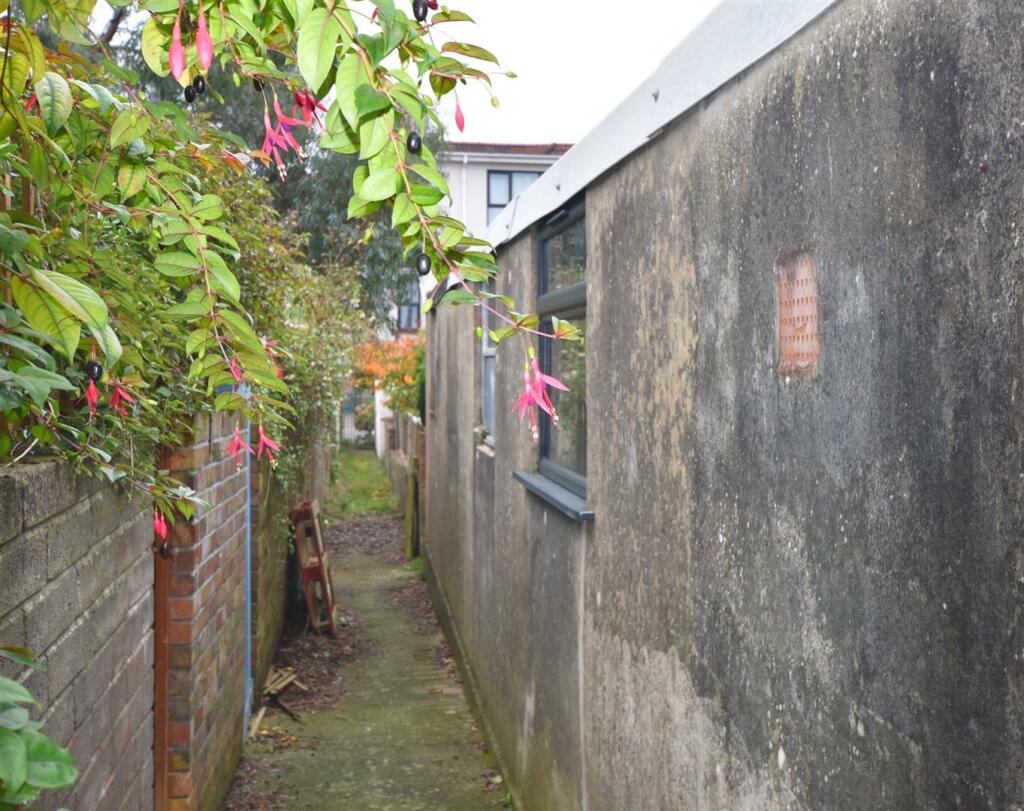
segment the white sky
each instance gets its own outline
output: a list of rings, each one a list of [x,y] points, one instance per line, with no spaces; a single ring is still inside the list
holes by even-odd
[[[460,89],[459,96],[467,124],[462,134],[454,126],[454,101],[443,106],[451,140],[518,143],[575,142],[592,129],[656,68],[662,59],[718,4],[718,0],[634,0],[625,3],[608,0],[452,0],[450,5],[471,15],[478,24],[452,23],[444,26],[452,37],[488,48],[501,60],[502,67],[519,75],[513,80],[495,76],[495,92],[501,103],[498,109],[492,107],[487,93],[471,84]]]

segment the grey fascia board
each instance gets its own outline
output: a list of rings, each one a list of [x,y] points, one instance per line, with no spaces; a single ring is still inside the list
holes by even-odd
[[[644,145],[664,127],[771,52],[782,45],[839,0],[724,0],[663,60],[658,69],[597,126],[504,209],[483,235],[494,247],[508,241],[565,204],[590,183]]]

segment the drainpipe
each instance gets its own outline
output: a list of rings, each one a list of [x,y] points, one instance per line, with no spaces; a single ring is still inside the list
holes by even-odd
[[[244,717],[242,731],[243,748],[247,742],[253,691],[252,640],[252,558],[251,550],[252,540],[252,471],[251,454],[245,454],[245,490],[246,494],[245,515],[245,606]],[[245,428],[245,437],[251,441],[251,421],[247,421]]]

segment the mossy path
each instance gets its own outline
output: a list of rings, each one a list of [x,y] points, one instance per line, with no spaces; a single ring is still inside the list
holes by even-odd
[[[425,623],[403,605],[401,594],[425,587],[417,581],[417,567],[365,552],[357,539],[336,549],[332,567],[339,612],[357,617],[368,648],[364,657],[343,667],[344,693],[331,708],[302,714],[299,723],[278,712],[263,723],[275,729],[275,738],[250,744],[246,754],[246,802],[229,804],[233,808],[317,809],[321,811],[406,811],[492,809],[500,805],[500,791],[486,791],[494,767],[480,742],[461,685],[450,676],[437,652],[443,641],[435,622]],[[400,543],[401,523],[395,518],[396,543]],[[356,518],[348,534],[361,535]],[[274,742],[289,741],[274,752]]]

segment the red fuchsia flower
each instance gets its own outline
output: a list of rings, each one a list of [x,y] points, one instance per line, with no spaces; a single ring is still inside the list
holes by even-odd
[[[235,459],[237,468],[241,468],[242,464],[242,451],[252,454],[253,450],[249,444],[242,438],[240,425],[236,425],[233,438],[227,449],[227,453]]]
[[[208,71],[213,61],[213,45],[211,37],[208,30],[202,0],[200,0],[199,5],[197,31],[196,40],[195,44],[196,48],[197,62],[203,71]]]
[[[309,126],[312,121],[316,122],[317,126],[323,129],[323,125],[317,113],[318,110],[326,112],[327,108],[321,103],[307,90],[300,92],[295,90],[294,97],[295,105],[293,109],[293,114],[296,110],[301,110],[301,114],[306,126]]]
[[[114,391],[110,401],[110,405],[113,411],[119,414],[123,419],[127,414],[127,406],[136,402],[123,385],[118,382],[114,382]]]
[[[272,452],[280,452],[280,448],[279,444],[266,434],[261,423],[258,428],[259,438],[256,454],[257,458],[261,458],[265,450],[268,459],[273,466],[277,464]]]
[[[169,60],[170,70],[175,80],[179,80],[185,69],[186,63],[186,57],[184,48],[182,44],[180,20],[181,20],[181,10],[179,6],[179,11],[172,30],[172,42],[169,51]]]
[[[542,372],[537,357],[532,357],[531,366],[535,396],[538,406],[551,416],[554,425],[558,425],[558,416],[554,406],[547,392],[547,386],[563,391],[568,391],[568,387],[557,379]]]
[[[90,379],[89,383],[85,391],[84,398],[89,408],[90,414],[95,414],[99,398],[99,393],[94,381]]]
[[[437,0],[428,0],[428,7],[432,10],[437,10],[439,7]]]
[[[242,382],[243,374],[235,355],[230,358],[230,370],[233,377],[235,378],[236,382]]]
[[[285,146],[279,137],[277,132],[272,126],[270,122],[269,113],[265,110],[264,116],[265,134],[265,138],[261,148],[262,151],[273,159],[277,167],[278,173],[282,180],[286,178],[287,172],[280,154],[278,151],[278,146]]]
[[[153,525],[156,536],[162,540],[166,540],[168,533],[168,524],[166,519],[160,510],[154,510]]]
[[[465,122],[465,118],[458,100],[456,101],[455,120],[456,125],[460,132],[464,132]]]
[[[267,357],[273,365],[278,379],[283,379],[283,373],[276,360],[277,353],[274,347],[276,346],[276,341],[268,340],[264,335],[260,339],[266,355]]]

